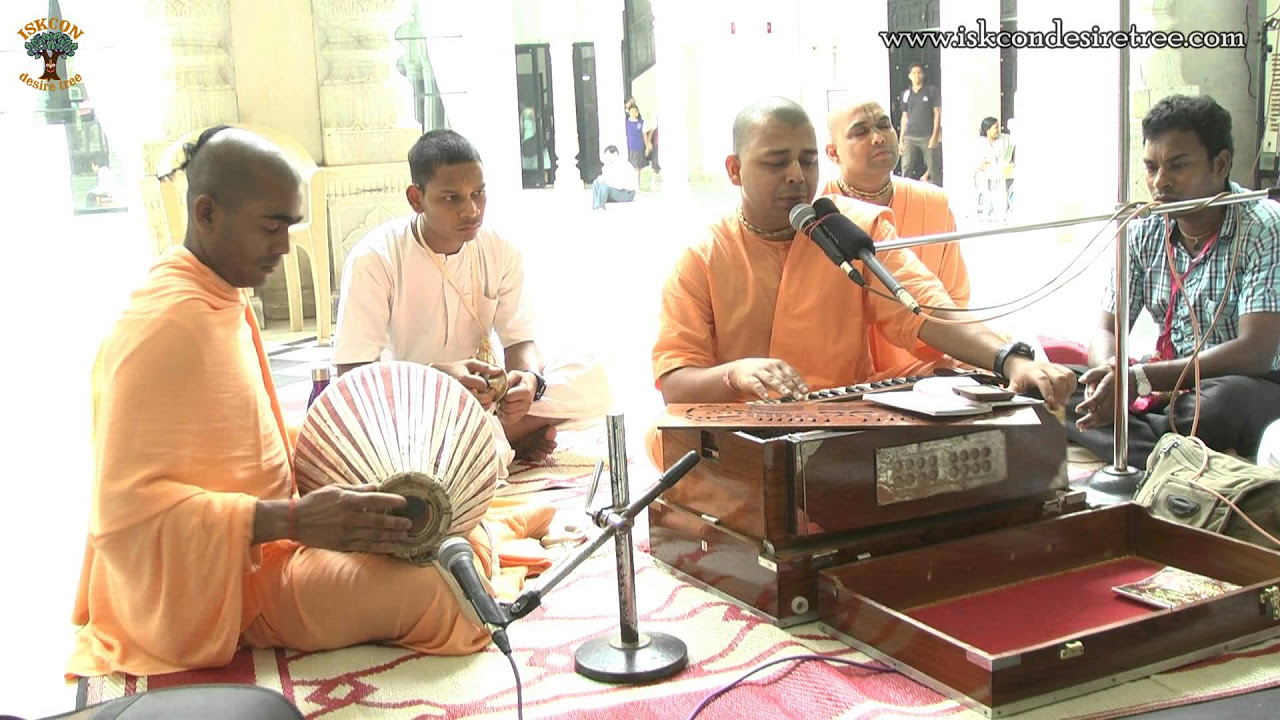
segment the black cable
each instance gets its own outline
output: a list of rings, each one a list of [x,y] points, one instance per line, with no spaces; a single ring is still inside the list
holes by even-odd
[[[1248,73],[1248,81],[1246,86],[1249,95],[1251,99],[1258,99],[1252,89],[1252,68],[1247,54],[1249,34],[1250,30],[1249,17],[1250,12],[1249,3],[1246,2],[1244,7],[1245,41],[1242,51],[1245,66]],[[1260,42],[1259,53],[1262,53],[1262,48],[1266,42],[1265,20],[1259,35]]]
[[[522,686],[520,674],[509,645],[507,645],[504,654],[510,663],[515,679],[517,694],[517,714],[518,720],[523,720],[523,709]],[[504,631],[500,629],[494,632],[495,642],[499,633],[501,632],[504,644],[506,639]]]
[[[805,654],[775,659],[761,665],[704,698],[689,716],[688,720],[693,720],[716,699],[733,689],[759,671],[780,663],[794,661],[822,661],[846,665],[876,672],[894,672],[892,668],[839,658],[812,654]]]

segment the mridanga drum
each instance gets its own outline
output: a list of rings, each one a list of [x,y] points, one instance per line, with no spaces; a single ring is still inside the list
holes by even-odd
[[[362,366],[339,377],[313,403],[300,430],[295,453],[295,473],[300,494],[331,484],[359,485],[373,483],[382,491],[407,497],[408,507],[400,513],[413,520],[406,550],[396,555],[419,565],[429,565],[441,543],[450,536],[464,536],[480,523],[493,498],[498,471],[497,449],[490,424],[480,403],[457,380],[427,366],[406,362],[385,362]]]

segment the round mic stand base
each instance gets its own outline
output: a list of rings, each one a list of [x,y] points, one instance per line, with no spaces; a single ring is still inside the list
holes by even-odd
[[[1086,492],[1086,502],[1091,505],[1112,505],[1132,500],[1138,485],[1145,473],[1141,469],[1130,467],[1119,468],[1114,465],[1107,465],[1094,473],[1083,487]]]
[[[624,643],[619,635],[599,637],[582,644],[575,652],[575,669],[579,674],[596,681],[618,684],[651,682],[675,675],[686,667],[688,658],[686,645],[680,639],[664,633],[652,632],[639,633],[638,643]]]

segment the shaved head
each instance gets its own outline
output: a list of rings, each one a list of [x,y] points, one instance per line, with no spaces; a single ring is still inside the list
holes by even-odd
[[[730,181],[741,188],[741,209],[744,220],[788,242],[794,234],[790,229],[788,214],[795,205],[812,201],[817,187],[819,151],[813,125],[802,107],[786,98],[772,97],[752,104],[743,109],[734,120],[734,152],[726,158],[725,165]]]
[[[876,117],[885,113],[879,102],[868,98],[838,107],[830,111],[827,118],[827,123],[830,136],[833,142],[846,134],[853,123],[864,118],[874,125]]]
[[[297,184],[302,181],[297,171],[275,144],[251,132],[227,126],[215,126],[202,133],[195,144],[186,146],[187,160],[185,164],[188,210],[200,195],[208,195],[224,207],[235,210],[245,198],[257,195],[265,184],[280,182]]]
[[[303,220],[303,194],[300,174],[277,145],[249,131],[226,126],[217,126],[204,131],[195,143],[186,147],[186,164],[188,220],[185,245],[197,258],[233,287],[255,287],[261,284],[290,250],[289,228]]]
[[[804,109],[798,104],[785,98],[775,96],[754,103],[741,110],[735,118],[733,126],[733,153],[738,156],[751,141],[758,130],[765,125],[775,123],[791,128],[802,125],[813,126]]]
[[[861,192],[871,192],[885,187],[898,160],[898,137],[886,112],[879,102],[869,99],[862,99],[833,109],[828,115],[829,142],[826,147],[826,155],[838,167],[843,183]]]

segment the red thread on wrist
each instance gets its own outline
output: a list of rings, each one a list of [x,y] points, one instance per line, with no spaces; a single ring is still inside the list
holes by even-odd
[[[288,526],[288,539],[292,540],[296,540],[296,515],[295,511],[296,505],[296,496],[290,496],[289,503]]]
[[[730,378],[730,372],[726,370],[723,376],[723,381],[726,387],[727,387],[731,390],[735,390],[734,386]]]

